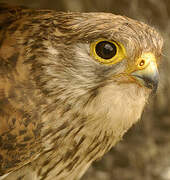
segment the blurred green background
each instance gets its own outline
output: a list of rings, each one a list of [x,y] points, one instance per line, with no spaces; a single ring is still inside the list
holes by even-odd
[[[117,14],[125,15],[145,22],[155,27],[162,35],[164,37],[165,43],[163,52],[162,63],[160,67],[161,76],[161,80],[158,92],[156,96],[151,101],[147,106],[140,122],[134,126],[124,137],[122,141],[108,153],[99,161],[94,163],[85,174],[83,178],[85,180],[170,180],[170,62],[169,58],[170,54],[170,0],[0,0],[0,2],[7,2],[11,4],[19,4],[34,8],[39,8],[54,9],[58,11],[78,11],[85,12],[96,11],[111,12]]]

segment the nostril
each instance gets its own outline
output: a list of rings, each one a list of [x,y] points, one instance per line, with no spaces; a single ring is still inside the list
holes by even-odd
[[[145,65],[145,60],[143,59],[139,62],[139,66],[141,66],[141,67]]]
[[[141,58],[137,61],[137,68],[140,70],[146,68],[149,63],[149,61],[147,59]]]

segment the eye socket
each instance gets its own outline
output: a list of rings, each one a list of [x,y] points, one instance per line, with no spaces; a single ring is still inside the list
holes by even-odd
[[[122,44],[119,43],[114,41],[109,41],[105,39],[101,39],[97,41],[91,43],[90,49],[90,53],[95,59],[104,64],[116,64],[114,63],[118,62],[124,58],[126,53],[125,54],[125,50]]]

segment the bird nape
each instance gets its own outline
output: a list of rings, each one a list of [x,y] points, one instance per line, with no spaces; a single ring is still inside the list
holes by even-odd
[[[151,27],[143,23],[123,16],[106,13],[80,13],[76,12],[72,13],[56,12],[52,10],[37,10],[20,7],[15,7],[2,4],[0,6],[0,179],[7,180],[75,180],[80,179],[92,162],[101,157],[108,151],[121,139],[123,135],[133,124],[139,120],[144,107],[151,93],[156,91],[158,83],[158,66],[160,59],[163,41],[160,35]]]

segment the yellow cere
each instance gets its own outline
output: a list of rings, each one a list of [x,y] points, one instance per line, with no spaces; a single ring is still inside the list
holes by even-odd
[[[110,65],[112,65],[119,62],[124,59],[126,55],[126,51],[124,47],[121,43],[115,41],[111,41],[106,39],[99,39],[99,40],[92,42],[90,46],[90,55],[96,60],[103,64]],[[106,43],[105,42],[114,47],[115,49],[115,53],[111,58],[107,58],[107,59],[102,57],[98,55],[96,51],[96,47],[97,47],[99,43],[104,43],[102,42]]]
[[[142,55],[137,59],[135,64],[133,66],[132,64],[127,67],[126,72],[128,74],[129,74],[135,71],[139,70],[143,70],[147,68],[150,64],[154,64],[154,66],[157,66],[156,59],[154,54],[150,52],[144,52],[146,53],[142,53]]]
[[[143,53],[139,59],[137,60],[136,65],[138,70],[145,69],[150,63],[151,62],[155,62],[156,64],[156,59],[153,53]]]

